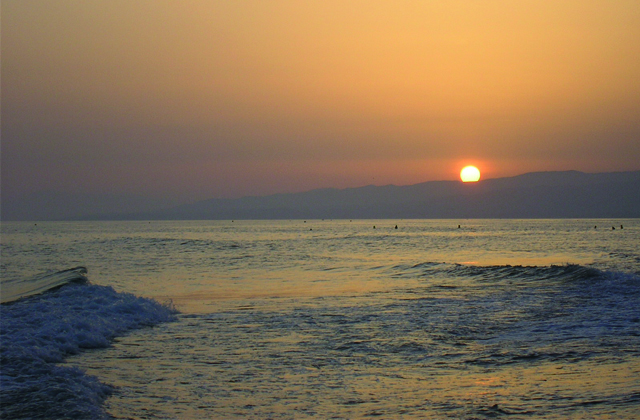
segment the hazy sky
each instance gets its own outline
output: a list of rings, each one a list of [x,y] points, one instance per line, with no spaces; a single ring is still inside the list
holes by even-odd
[[[461,166],[476,163],[485,178],[515,175],[529,171],[577,169],[588,172],[640,170],[640,0],[522,0],[340,1],[86,0],[2,0],[2,191],[4,198],[40,191],[119,193],[198,199],[300,191],[321,187],[352,187],[373,184],[411,184],[431,180],[457,179]]]

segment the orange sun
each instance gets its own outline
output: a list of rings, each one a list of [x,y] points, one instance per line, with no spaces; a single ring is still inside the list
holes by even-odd
[[[478,168],[474,166],[466,166],[461,170],[460,175],[462,182],[477,182],[480,178],[480,172]]]

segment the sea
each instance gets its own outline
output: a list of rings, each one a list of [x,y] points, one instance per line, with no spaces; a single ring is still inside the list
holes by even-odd
[[[16,299],[0,305],[1,349],[0,416],[7,419],[582,419],[640,419],[640,219],[482,220],[327,220],[264,221],[157,221],[3,222],[1,226],[1,293],[8,297],[15,290],[38,289],[44,274],[85,266],[88,282],[70,282],[38,294],[20,293]]]

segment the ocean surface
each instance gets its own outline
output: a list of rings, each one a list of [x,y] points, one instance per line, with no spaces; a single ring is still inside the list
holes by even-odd
[[[1,223],[1,291],[7,295],[18,286],[37,288],[41,273],[86,266],[89,283],[74,283],[1,305],[1,378],[0,413],[2,418],[155,419],[453,418],[458,419],[636,419],[640,410],[640,219],[582,220],[352,220],[113,222],[75,222]]]

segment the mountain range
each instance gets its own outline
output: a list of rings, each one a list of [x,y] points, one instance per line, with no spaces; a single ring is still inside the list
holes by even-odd
[[[370,186],[342,189],[329,188],[312,190],[307,192],[244,197],[237,199],[213,199],[180,205],[143,202],[130,199],[109,197],[61,195],[50,194],[37,196],[29,202],[19,204],[2,202],[2,220],[168,220],[233,219],[369,219],[460,218],[640,218],[640,171],[599,173],[585,173],[577,171],[527,173],[519,176],[481,180],[475,183],[463,183],[459,181],[432,181],[406,186]]]
[[[324,219],[445,218],[629,218],[640,217],[640,171],[603,173],[586,173],[574,171],[528,173],[514,177],[489,179],[474,183],[463,183],[459,181],[432,181],[406,186],[370,186],[342,189],[317,189],[308,192],[247,197],[236,199],[214,199],[148,212],[124,215],[125,218],[138,219]]]

